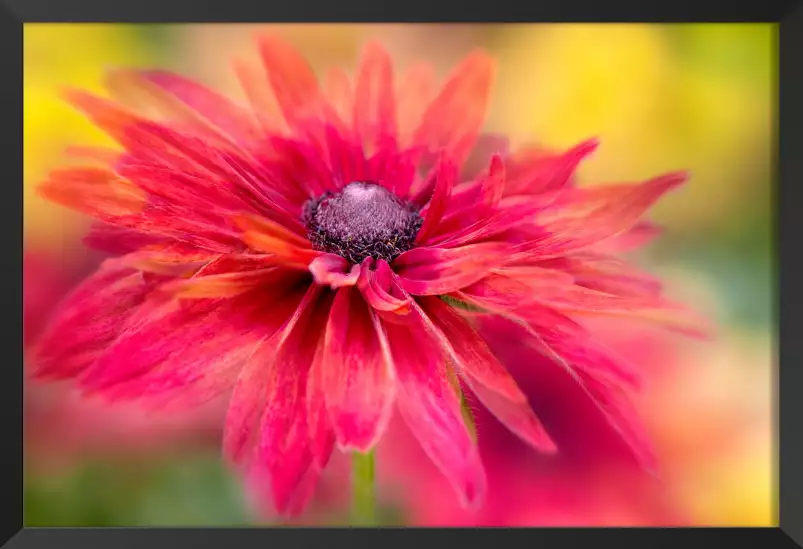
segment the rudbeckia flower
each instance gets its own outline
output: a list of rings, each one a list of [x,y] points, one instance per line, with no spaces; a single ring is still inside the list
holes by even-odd
[[[180,75],[159,71],[118,71],[109,75],[110,99],[71,90],[67,98],[118,141],[122,151],[76,149],[87,165],[54,170],[40,189],[49,198],[97,218],[87,244],[114,254],[68,298],[42,341],[37,364],[41,378],[76,378],[84,391],[114,399],[139,399],[160,407],[188,407],[231,391],[223,445],[226,456],[240,468],[251,486],[268,487],[279,512],[302,510],[334,448],[363,453],[375,447],[396,408],[422,447],[468,506],[482,501],[487,481],[462,400],[468,390],[504,424],[537,450],[550,453],[557,449],[516,383],[485,342],[477,319],[490,318],[516,329],[525,344],[554,360],[615,424],[637,374],[601,346],[580,322],[584,315],[622,315],[688,330],[685,311],[661,297],[660,283],[636,271],[614,253],[647,241],[657,231],[639,219],[655,200],[684,181],[685,173],[667,174],[645,182],[577,188],[573,179],[574,168],[598,146],[592,139],[561,153],[534,148],[508,153],[503,139],[480,138],[494,72],[493,60],[482,51],[469,54],[437,88],[426,65],[414,65],[396,80],[390,56],[375,42],[366,47],[353,82],[340,68],[329,71],[321,84],[303,57],[283,41],[266,37],[259,42],[263,68],[236,65],[251,106],[242,106]],[[561,413],[575,414],[572,402]],[[496,149],[483,160],[486,145]]]

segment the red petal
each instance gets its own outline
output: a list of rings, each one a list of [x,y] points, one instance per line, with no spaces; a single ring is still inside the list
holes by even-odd
[[[145,301],[153,286],[144,282],[140,273],[113,260],[109,260],[72,292],[58,308],[41,338],[34,354],[34,376],[46,379],[65,379],[77,376],[92,364],[120,334],[128,317]]]
[[[555,361],[545,356],[538,337],[517,322],[498,316],[483,315],[477,318],[481,332],[495,353],[513,373],[526,393],[535,412],[547,427],[560,448],[565,459],[582,461],[586,466],[603,463],[612,457],[634,460],[648,469],[655,464],[647,439],[633,414],[625,412],[624,394],[614,390],[612,385],[599,381],[589,384],[590,377],[575,370],[559,360]],[[611,391],[624,399],[619,402]]]
[[[402,287],[412,295],[434,295],[448,293],[470,285],[485,277],[493,269],[501,265],[508,256],[509,245],[500,243],[481,243],[450,249],[418,247],[403,253],[393,263],[393,267],[400,277]]]
[[[523,322],[542,342],[545,353],[558,360],[581,369],[591,374],[615,379],[633,386],[640,385],[640,378],[634,367],[596,342],[591,334],[575,321],[557,311],[522,297],[516,306],[502,306],[490,299],[478,297],[474,294],[460,293],[460,297],[479,307]],[[515,301],[515,294],[509,298]]]
[[[522,194],[529,195],[543,194],[561,189],[569,185],[579,163],[596,150],[599,144],[598,140],[592,139],[581,143],[564,153],[552,153],[537,148],[524,150],[507,159],[508,175],[506,189],[508,195]]]
[[[232,388],[241,370],[249,360],[264,360],[270,348],[264,348],[265,342],[287,319],[298,300],[282,303],[280,298],[271,299],[265,291],[230,299],[167,303],[131,318],[121,335],[101,358],[81,377],[81,385],[86,391],[102,393],[108,399],[143,399],[151,406],[185,408],[204,403]]]
[[[342,288],[337,292],[326,329],[326,341],[323,360],[326,364],[323,381],[327,404],[340,448],[346,450],[368,451],[372,448],[387,426],[394,397],[394,376],[383,332],[378,330],[371,311],[355,288]]]
[[[493,59],[484,52],[476,52],[471,54],[453,70],[440,92],[423,114],[422,121],[415,133],[414,142],[425,145],[432,151],[443,150],[460,165],[467,158],[474,145],[484,122],[494,71]]]
[[[453,486],[464,505],[476,505],[485,497],[486,479],[478,451],[471,434],[464,423],[460,400],[451,384],[441,352],[420,326],[401,326],[389,323],[384,323],[399,382],[398,406],[403,418],[421,445],[424,451]]]
[[[433,193],[426,210],[423,223],[416,237],[416,244],[425,241],[429,235],[435,231],[447,207],[457,175],[457,166],[445,157],[441,157],[435,173],[435,184]]]
[[[550,235],[534,243],[528,253],[542,257],[561,255],[595,244],[631,228],[639,219],[663,194],[683,183],[687,176],[683,173],[675,173],[659,177],[644,183],[628,185],[618,185],[576,190],[568,196],[566,201],[559,201],[538,216],[538,223],[547,227]]]
[[[497,155],[504,157],[509,155],[510,142],[508,137],[504,135],[483,133],[479,135],[476,143],[469,157],[463,165],[461,171],[459,181],[471,181],[485,173],[488,167],[488,158]]]
[[[480,217],[480,220],[465,227],[449,232],[441,228],[441,234],[430,239],[426,244],[448,247],[454,247],[476,242],[481,242],[490,239],[517,227],[531,223],[537,213],[542,209],[542,205],[536,201],[527,201],[502,207],[497,212]]]
[[[554,443],[531,409],[525,396],[506,369],[491,352],[479,334],[449,306],[439,298],[423,298],[420,303],[425,313],[423,317],[433,336],[437,338],[445,352],[455,363],[464,380],[481,401],[503,424],[529,444],[540,451],[552,453],[557,449]]]
[[[434,96],[435,90],[435,74],[433,69],[430,65],[422,63],[409,67],[400,79],[397,110],[400,141],[405,147],[409,146],[414,132],[420,122],[422,115]]]
[[[84,237],[83,242],[86,246],[114,255],[122,255],[130,253],[144,247],[163,243],[164,239],[157,236],[132,229],[103,223],[93,223],[88,234]]]
[[[496,209],[504,193],[505,187],[505,167],[500,155],[496,154],[492,156],[487,175],[481,180],[480,204],[490,210]]]
[[[297,50],[287,43],[275,37],[267,36],[261,38],[259,44],[261,56],[277,101],[288,123],[292,126],[297,124],[303,119],[310,116],[319,105],[320,95],[316,76],[305,58]]]
[[[398,279],[384,260],[377,260],[376,265],[376,270],[372,270],[373,259],[367,258],[363,263],[357,284],[363,296],[370,306],[379,311],[390,312],[398,314],[408,314],[412,299],[403,292]]]
[[[389,55],[379,43],[373,42],[366,45],[356,78],[355,84],[353,121],[355,129],[368,153],[391,145],[395,150],[396,136],[396,111],[392,62]]]
[[[327,464],[335,444],[335,435],[326,404],[326,388],[324,384],[324,377],[329,366],[326,362],[325,345],[325,337],[320,337],[316,354],[310,369],[307,385],[307,411],[311,450],[315,467],[323,469]],[[331,307],[331,295],[327,300],[327,307]]]
[[[594,249],[599,252],[611,252],[615,253],[628,251],[642,247],[648,244],[661,235],[663,231],[661,227],[649,221],[643,221],[638,223],[631,229],[602,243]]]

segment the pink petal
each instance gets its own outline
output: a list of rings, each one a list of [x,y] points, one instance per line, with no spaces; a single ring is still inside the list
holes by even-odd
[[[459,371],[471,380],[499,393],[507,399],[521,401],[525,399],[515,382],[509,375],[504,367],[496,360],[479,335],[442,299],[434,297],[421,297],[418,301],[423,312],[424,323],[443,348],[445,353],[453,359]]]
[[[163,239],[158,236],[119,226],[97,222],[92,224],[89,233],[84,237],[83,242],[88,247],[114,255],[124,255],[135,251],[140,248],[161,243]]]
[[[648,244],[661,235],[663,231],[661,227],[649,221],[643,221],[638,223],[629,230],[602,243],[595,248],[600,252],[622,252],[640,248]]]
[[[487,173],[481,181],[481,185],[480,204],[485,207],[491,210],[495,209],[498,205],[504,193],[505,185],[505,167],[500,155],[496,154],[492,156],[490,166]]]
[[[153,285],[144,282],[141,274],[113,260],[108,260],[67,297],[58,307],[40,340],[34,355],[34,376],[45,379],[63,379],[75,377],[87,369],[119,335],[127,318],[135,312],[153,289]]]
[[[330,365],[326,362],[325,343],[325,337],[320,337],[314,359],[311,366],[306,389],[308,424],[314,467],[322,469],[326,466],[331,455],[336,440],[334,431],[326,405],[326,388],[324,382],[326,370]],[[326,307],[330,308],[334,296],[330,294],[327,298]]]
[[[372,448],[387,426],[394,397],[394,377],[392,364],[386,351],[387,345],[384,341],[384,334],[374,319],[370,309],[356,289],[343,288],[337,291],[327,326],[323,360],[326,365],[323,382],[328,408],[340,448],[346,450],[368,451]]]
[[[507,136],[500,134],[491,134],[485,133],[479,135],[476,143],[469,157],[463,165],[461,171],[459,180],[464,181],[473,180],[484,172],[488,167],[488,158],[498,155],[504,157],[509,155],[510,142]]]
[[[451,357],[466,383],[490,411],[512,431],[533,447],[541,451],[552,453],[556,451],[556,446],[530,407],[525,396],[509,373],[490,351],[480,335],[448,305],[439,298],[422,298],[421,303],[424,313],[425,324],[429,324],[428,328],[438,340],[447,356]]]
[[[603,409],[607,419],[633,450],[642,466],[649,472],[654,473],[658,465],[656,456],[651,448],[652,442],[645,428],[641,423],[638,411],[621,387],[585,372],[579,372],[584,384],[590,393]]]
[[[501,207],[495,212],[481,217],[478,221],[458,230],[448,232],[442,229],[442,233],[428,240],[425,244],[449,247],[456,247],[471,243],[484,241],[531,222],[535,219],[535,215],[542,209],[542,205],[536,201],[525,201],[514,205]]]
[[[361,269],[360,265],[352,265],[345,259],[335,254],[328,253],[317,256],[310,264],[309,269],[316,283],[325,286],[329,286],[333,289],[348,286],[352,286],[356,284],[361,273]]]
[[[258,426],[257,423],[267,402],[266,395],[271,379],[272,360],[262,361],[256,359],[249,362],[241,373],[234,389],[226,420],[223,445],[225,455],[233,462],[240,464],[244,463],[253,443],[253,438]],[[303,295],[292,293],[285,302],[290,314],[272,338],[261,347],[274,355],[302,319],[306,319],[318,303],[321,288],[313,284]]]
[[[173,406],[184,408],[203,403],[232,388],[242,368],[251,360],[265,360],[273,349],[264,347],[267,341],[290,316],[298,302],[298,289],[292,288],[275,293],[264,290],[222,300],[174,301],[131,318],[122,333],[101,359],[86,371],[79,382],[86,391],[99,392],[111,399],[142,399],[156,407]]]
[[[366,179],[366,161],[363,149],[360,143],[352,138],[344,135],[331,126],[327,126],[325,130],[326,141],[329,151],[329,164],[333,181],[336,188],[340,188],[353,181],[361,181]]]
[[[448,378],[442,353],[421,328],[384,323],[396,370],[399,385],[398,394],[398,406],[402,416],[424,451],[453,486],[464,506],[475,506],[481,502],[486,493],[486,478],[477,448],[471,435],[464,422],[460,400]]]
[[[509,248],[507,244],[499,243],[482,243],[449,249],[418,247],[403,253],[394,261],[392,266],[400,278],[402,287],[412,295],[434,295],[448,293],[470,285],[485,277],[493,269],[501,265],[507,257]]]
[[[318,301],[304,312],[298,323],[287,331],[278,345],[274,362],[262,365],[268,378],[265,390],[265,402],[258,432],[258,437],[246,477],[252,482],[258,482],[265,477],[269,479],[273,499],[278,512],[298,511],[299,497],[307,502],[311,487],[307,486],[305,480],[310,472],[314,474],[316,467],[309,427],[307,386],[310,369],[314,361],[325,322],[325,309],[321,309],[322,301]],[[310,291],[316,295],[320,292],[314,285]]]
[[[353,122],[356,131],[369,151],[392,145],[395,149],[396,135],[396,111],[392,62],[389,55],[379,43],[371,42],[365,47],[355,81]]]
[[[531,149],[522,151],[506,161],[508,172],[506,191],[509,195],[516,194],[533,195],[546,193],[566,187],[570,183],[579,163],[595,151],[599,144],[598,140],[592,139],[581,143],[564,153],[555,153],[544,151],[540,149]]]
[[[648,209],[665,193],[681,184],[686,178],[686,173],[672,173],[640,184],[611,186],[578,190],[573,192],[574,197],[554,203],[554,209],[549,209],[539,214],[538,223],[546,226],[550,232],[549,236],[535,243],[528,253],[540,257],[548,257],[566,254],[605,240],[631,228]]]
[[[384,260],[376,260],[376,270],[372,270],[373,258],[367,258],[363,263],[357,285],[368,304],[378,311],[390,312],[398,314],[408,314],[412,298],[406,295],[400,284],[399,280]]]
[[[625,405],[612,395],[623,396],[609,384],[599,381],[588,385],[589,376],[576,371],[559,360],[555,361],[545,356],[537,337],[521,324],[500,316],[483,315],[477,317],[482,335],[494,352],[512,373],[528,396],[532,408],[545,425],[560,448],[564,459],[581,461],[585,466],[599,466],[612,458],[637,463],[649,469],[654,463],[647,438],[632,413],[625,413]],[[619,411],[609,405],[622,406]]]
[[[657,297],[662,293],[662,285],[661,281],[636,269],[633,265],[613,256],[587,252],[582,252],[563,257],[546,260],[538,263],[545,268],[561,270],[571,276],[577,284],[587,288],[611,294],[632,297],[652,298]]]
[[[472,149],[485,119],[488,99],[494,74],[493,60],[483,52],[474,52],[455,68],[437,96],[423,114],[421,123],[415,132],[414,142],[424,144],[432,151],[443,151],[459,165],[465,160]]]
[[[430,234],[434,232],[447,208],[454,184],[455,184],[457,175],[457,166],[446,157],[441,157],[435,172],[434,189],[424,216],[424,221],[416,237],[416,244],[425,241]]]
[[[544,351],[555,358],[591,374],[613,379],[634,386],[639,386],[641,379],[634,367],[595,341],[592,335],[579,324],[568,317],[550,308],[522,298],[517,307],[502,306],[490,299],[478,297],[474,294],[460,293],[460,297],[485,310],[492,311],[512,319],[518,319],[527,326],[541,340]]]

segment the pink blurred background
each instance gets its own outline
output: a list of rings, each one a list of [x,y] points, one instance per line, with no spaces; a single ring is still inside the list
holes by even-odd
[[[62,150],[68,144],[100,144],[108,139],[58,99],[60,87],[77,86],[99,91],[104,69],[120,66],[156,66],[177,70],[241,98],[230,60],[254,55],[253,35],[265,31],[286,37],[307,55],[317,70],[335,64],[354,67],[362,42],[379,37],[402,66],[423,58],[442,73],[473,47],[487,48],[498,60],[498,76],[487,129],[510,134],[514,139],[562,148],[594,135],[603,141],[599,151],[581,169],[581,180],[590,183],[641,179],[668,170],[689,169],[694,177],[684,189],[668,197],[656,210],[655,219],[667,227],[666,236],[635,260],[665,277],[671,294],[691,302],[719,326],[712,342],[692,342],[657,333],[635,337],[611,324],[601,325],[607,339],[647,372],[648,387],[637,403],[657,446],[661,467],[659,479],[637,475],[593,439],[578,444],[577,459],[546,460],[530,453],[485,414],[478,413],[481,449],[492,481],[489,502],[477,513],[465,512],[401,426],[394,425],[377,458],[384,523],[418,525],[772,525],[777,523],[773,418],[774,324],[772,301],[772,146],[776,28],[757,24],[699,24],[331,25],[185,25],[35,24],[24,26],[24,209],[25,251],[24,320],[26,345],[32,344],[55,303],[100,260],[80,244],[88,220],[42,200],[33,190],[48,170],[63,161]],[[219,525],[277,521],[268,511],[251,506],[218,455],[222,403],[168,420],[143,414],[139,409],[83,401],[67,387],[26,384],[25,432],[26,442],[25,517],[26,525]],[[302,523],[342,523],[348,511],[344,464],[335,460],[313,507]],[[610,453],[611,459],[582,458]]]

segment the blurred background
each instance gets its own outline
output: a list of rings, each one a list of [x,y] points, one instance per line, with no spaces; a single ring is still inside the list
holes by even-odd
[[[666,278],[669,293],[692,303],[718,325],[713,342],[690,342],[662,334],[631,335],[603,325],[611,342],[644,367],[649,383],[637,403],[659,451],[660,481],[636,482],[618,468],[587,473],[528,459],[514,461],[515,443],[492,434],[499,426],[478,417],[482,450],[492,484],[488,504],[476,515],[462,511],[444,482],[416,452],[403,428],[395,426],[379,453],[380,493],[384,523],[419,525],[772,525],[777,523],[774,439],[774,325],[773,172],[776,33],[774,26],[759,24],[265,25],[198,25],[26,24],[24,32],[24,318],[26,346],[31,346],[54,304],[99,262],[80,242],[88,220],[39,199],[33,188],[62,158],[68,144],[102,144],[108,139],[62,102],[57,94],[64,85],[100,91],[104,69],[121,66],[173,68],[241,98],[230,60],[254,55],[253,35],[266,31],[286,37],[307,55],[316,70],[337,64],[353,68],[365,40],[380,37],[401,67],[422,58],[442,73],[473,47],[487,48],[498,60],[497,83],[486,128],[512,135],[515,143],[536,142],[549,147],[566,147],[595,135],[603,145],[581,168],[582,184],[638,180],[679,168],[692,171],[691,183],[662,200],[653,217],[667,228],[666,234],[635,260]],[[222,402],[169,420],[144,416],[138,409],[80,400],[67,386],[25,384],[25,521],[27,526],[230,525],[276,522],[269,511],[249,505],[237,481],[219,457]],[[344,464],[335,459],[311,510],[300,522],[338,524],[345,519]]]

